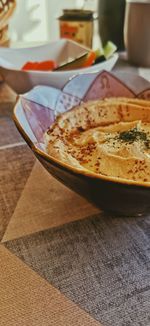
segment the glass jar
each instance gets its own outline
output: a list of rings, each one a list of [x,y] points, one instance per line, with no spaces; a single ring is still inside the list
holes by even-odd
[[[70,10],[68,9],[64,9],[63,11],[63,15],[58,18],[59,19],[60,35],[61,38],[68,38],[73,40],[90,48],[92,48],[93,32],[93,22],[96,17],[96,16],[93,11],[87,10],[82,10],[74,9]]]

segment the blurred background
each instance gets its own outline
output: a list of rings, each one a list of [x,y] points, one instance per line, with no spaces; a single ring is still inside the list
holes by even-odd
[[[25,46],[54,41],[61,37],[71,38],[89,47],[98,47],[101,43],[104,45],[110,40],[116,44],[118,50],[124,49],[123,34],[123,30],[125,11],[125,0],[60,0],[0,0],[0,46]],[[90,34],[91,42],[87,43],[84,39],[84,34],[87,33],[86,39],[88,39],[88,34]],[[67,14],[63,11],[67,8]],[[68,14],[72,14],[68,18]],[[74,37],[78,34],[77,38]]]
[[[98,4],[98,0],[89,0],[85,1],[79,0],[33,0],[19,0],[15,2],[17,3],[16,9],[10,21],[10,25],[9,29],[11,41],[18,44],[23,42],[30,43],[38,43],[57,40],[59,37],[59,23],[57,18],[62,14],[63,9],[81,8],[84,4],[84,8],[90,10],[97,11]],[[96,39],[95,42],[98,42],[97,31],[95,29],[94,35]]]
[[[127,57],[130,62],[138,66],[150,67],[150,0],[60,0],[0,0],[0,46],[25,47],[37,45],[57,40],[61,37],[70,38],[90,48],[96,49],[104,47],[109,40],[114,44],[119,52],[127,50]]]

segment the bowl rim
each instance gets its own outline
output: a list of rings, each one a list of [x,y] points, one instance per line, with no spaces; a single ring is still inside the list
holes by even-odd
[[[83,44],[79,44],[79,43],[75,41],[70,39],[60,38],[59,40],[55,40],[50,42],[46,42],[32,46],[20,47],[14,47],[10,49],[8,48],[1,48],[0,51],[0,57],[3,52],[10,52],[10,51],[15,53],[23,52],[23,50],[30,52],[30,51],[34,50],[38,51],[38,50],[43,48],[43,52],[45,52],[45,48],[48,47],[52,46],[55,44],[61,44],[61,43],[73,45],[85,51],[90,51],[91,49],[85,45]],[[61,72],[61,73],[65,73],[68,74],[73,72],[75,74],[80,73],[80,69],[83,73],[90,69],[91,71],[92,67],[94,70],[94,66],[80,68],[74,69],[63,71],[56,70],[52,71],[29,70],[22,70],[21,68],[17,68],[15,65],[9,66],[11,67],[6,67],[0,64],[0,68],[4,69],[5,70],[9,70],[13,72],[22,72],[26,74],[31,74],[31,73],[36,76],[38,74],[47,74],[52,73],[56,75]],[[114,59],[115,63],[114,64],[117,62],[119,55],[117,51],[116,51],[105,61],[97,64],[96,67],[98,66],[98,67],[106,62],[109,62]],[[5,61],[9,63],[9,60],[7,60]]]
[[[133,187],[144,189],[150,189],[150,182],[140,182],[128,179],[118,178],[118,179],[114,177],[102,175],[103,174],[97,174],[93,172],[88,172],[88,170],[84,169],[83,170],[70,165],[66,163],[61,161],[54,157],[44,152],[38,148],[36,146],[31,140],[24,130],[17,118],[16,113],[17,108],[20,97],[18,96],[16,103],[13,110],[13,119],[17,128],[25,140],[26,142],[34,153],[40,156],[45,160],[52,163],[64,168],[64,169],[68,170],[74,174],[81,176],[87,177],[91,179],[104,181],[110,183],[124,186]]]
[[[99,71],[100,67],[101,66],[107,63],[107,64],[111,62],[110,61],[114,60],[115,61],[114,65],[115,65],[119,57],[119,53],[115,52],[109,58],[104,61],[88,67],[83,67],[75,69],[66,70],[62,71],[56,70],[49,71],[35,70],[22,70],[21,68],[17,68],[13,66],[11,67],[5,67],[1,65],[0,66],[0,70],[5,70],[19,73],[37,75],[45,75],[50,74],[57,75],[61,73],[62,74],[67,75],[71,74],[72,75],[82,73],[84,74],[85,73],[95,72],[97,70]],[[95,71],[94,70],[95,68]]]

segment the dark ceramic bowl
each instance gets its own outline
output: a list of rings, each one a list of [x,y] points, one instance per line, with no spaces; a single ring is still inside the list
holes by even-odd
[[[146,214],[150,212],[150,185],[133,181],[120,179],[120,180],[109,177],[101,176],[91,175],[86,172],[82,172],[78,169],[61,162],[46,153],[43,139],[43,135],[46,130],[55,120],[56,115],[70,109],[81,102],[99,98],[123,96],[130,97],[136,97],[148,99],[150,96],[150,84],[142,78],[134,75],[122,73],[111,74],[104,71],[101,73],[84,74],[76,76],[68,82],[62,90],[44,86],[38,86],[28,93],[21,96],[16,105],[14,111],[14,120],[18,129],[36,156],[43,165],[54,177],[73,190],[86,198],[97,206],[104,210],[127,216],[133,216]]]

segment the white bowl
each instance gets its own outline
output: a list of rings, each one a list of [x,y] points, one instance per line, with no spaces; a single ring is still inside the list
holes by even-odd
[[[40,85],[52,86],[60,89],[63,88],[66,83],[69,79],[75,75],[80,73],[99,72],[103,70],[111,71],[116,62],[118,58],[118,54],[116,53],[107,60],[101,63],[91,66],[91,67],[65,71],[54,71],[50,72],[36,71],[22,71],[21,69],[24,64],[28,61],[34,61],[55,60],[58,64],[61,62],[67,61],[68,58],[74,58],[80,55],[84,54],[87,48],[81,45],[70,40],[64,39],[60,39],[59,41],[53,42],[43,45],[35,47],[29,48],[0,48],[0,74],[6,82],[16,93],[20,94],[28,91],[35,86]]]

